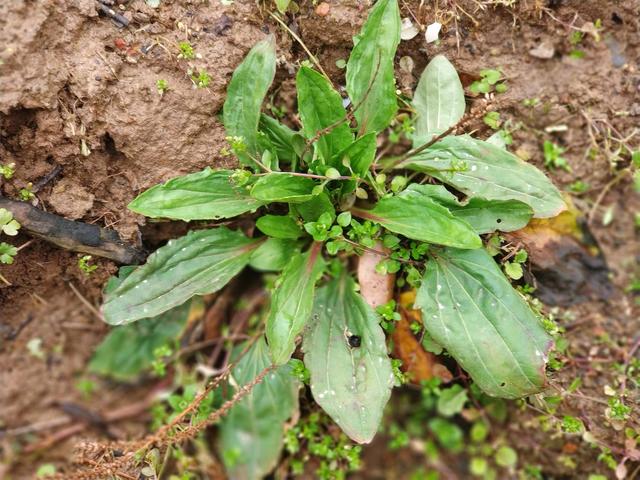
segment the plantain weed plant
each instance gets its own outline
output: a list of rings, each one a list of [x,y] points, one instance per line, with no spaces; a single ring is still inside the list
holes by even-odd
[[[346,64],[346,87],[350,109],[327,76],[303,64],[296,75],[298,113],[302,128],[296,131],[260,111],[276,71],[276,47],[273,35],[255,45],[235,71],[230,82],[222,115],[231,151],[240,163],[237,169],[210,169],[175,178],[141,193],[128,208],[147,217],[191,221],[232,219],[239,216],[256,220],[250,234],[224,226],[194,230],[156,250],[146,262],[115,282],[105,297],[103,312],[107,323],[118,325],[158,317],[195,297],[218,291],[245,268],[279,272],[262,335],[234,367],[235,385],[249,383],[264,367],[277,366],[222,422],[221,440],[224,462],[241,477],[260,477],[273,467],[281,448],[285,425],[298,406],[298,381],[290,371],[298,345],[314,400],[354,442],[367,443],[374,437],[395,381],[381,318],[360,294],[352,260],[368,249],[385,252],[377,272],[394,274],[402,288],[417,288],[415,307],[421,310],[425,336],[445,349],[487,395],[513,399],[538,392],[544,387],[546,355],[553,343],[522,296],[511,285],[483,244],[483,234],[521,229],[533,218],[553,217],[566,208],[559,192],[543,173],[497,145],[466,135],[446,136],[465,114],[464,90],[452,64],[443,55],[433,58],[422,74],[410,105],[413,149],[398,157],[375,160],[386,129],[398,114],[393,60],[400,38],[401,24],[397,0],[379,0],[372,8]]]

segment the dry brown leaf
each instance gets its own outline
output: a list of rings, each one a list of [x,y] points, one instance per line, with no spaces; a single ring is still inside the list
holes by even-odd
[[[533,219],[527,227],[517,231],[503,234],[504,238],[516,246],[527,250],[530,263],[530,272],[525,272],[525,280],[538,288],[536,295],[544,302],[550,305],[568,306],[574,303],[590,299],[608,299],[613,291],[608,276],[609,272],[605,260],[594,243],[588,244],[590,238],[580,226],[580,213],[570,204],[568,210],[551,219]]]
[[[392,335],[395,357],[403,361],[402,370],[409,375],[410,380],[416,384],[434,377],[441,378],[445,383],[454,378],[447,368],[439,362],[433,353],[425,351],[421,344],[412,332],[410,328],[411,323],[415,321],[422,323],[420,312],[411,308],[415,300],[415,290],[401,293],[399,298],[401,318],[395,325],[395,329]]]

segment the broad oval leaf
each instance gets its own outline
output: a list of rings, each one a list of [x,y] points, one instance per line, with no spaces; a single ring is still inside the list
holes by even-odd
[[[228,170],[215,171],[208,167],[203,171],[172,179],[163,184],[157,185],[139,195],[128,205],[129,209],[137,213],[153,218],[166,218],[186,221],[231,218],[246,212],[254,211],[263,204],[251,197],[246,187],[235,185],[230,176],[235,172]]]
[[[292,374],[288,365],[283,365],[267,375],[262,382],[256,385],[247,396],[234,405],[220,423],[219,447],[223,461],[230,478],[247,480],[264,478],[276,465],[283,447],[285,424],[289,419],[295,417],[298,407],[298,397],[299,383]],[[232,376],[236,388],[249,384],[262,371],[271,364],[266,343],[262,336],[249,349],[233,369]],[[246,345],[240,345],[235,349],[238,353],[244,349]]]
[[[529,222],[533,215],[533,209],[528,205],[522,202],[514,200],[488,200],[481,198],[471,198],[466,204],[457,206],[447,206],[453,215],[466,221],[471,225],[476,232],[483,234],[498,231],[509,232],[518,230],[525,227]]]
[[[304,231],[300,225],[291,216],[285,215],[265,215],[257,219],[256,226],[262,233],[271,237],[283,239],[296,239],[304,235]]]
[[[315,143],[319,156],[328,164],[335,154],[352,143],[353,137],[348,122],[344,121],[347,115],[340,96],[332,87],[329,81],[320,73],[310,68],[302,66],[298,72],[296,79],[299,112],[305,136],[309,139],[314,138],[319,132],[328,127],[333,126],[330,131],[321,136]]]
[[[253,251],[250,259],[249,266],[254,269],[260,271],[282,271],[291,259],[292,255],[296,255],[301,248],[298,241],[274,238],[269,238]]]
[[[482,243],[478,235],[468,223],[456,217],[446,208],[431,198],[421,195],[402,195],[380,199],[371,211],[354,208],[350,211],[356,216],[371,220],[380,224],[388,230],[415,240],[461,248],[474,249],[481,247]]]
[[[235,70],[227,89],[227,96],[223,108],[223,122],[228,136],[242,137],[247,148],[247,152],[237,152],[240,162],[246,165],[254,166],[251,155],[255,158],[261,158],[261,153],[259,149],[257,139],[261,108],[265,96],[274,78],[276,66],[276,51],[275,38],[272,34],[266,39],[256,44],[247,55],[243,61]]]
[[[532,207],[535,219],[553,217],[567,208],[560,193],[550,180],[536,167],[525,162],[509,152],[489,143],[466,136],[447,136],[423,152],[397,166],[426,173],[472,197],[480,197],[490,200],[518,200]]]
[[[412,104],[417,116],[414,126],[415,130],[413,137],[414,147],[424,144],[454,125],[461,119],[465,111],[464,91],[456,70],[444,55],[437,55],[429,63],[423,72],[417,85]]]
[[[371,165],[375,159],[375,155],[377,146],[375,133],[370,133],[361,137],[337,154],[332,163],[337,168],[343,168],[343,161],[348,161],[354,173],[363,178],[368,172]]]
[[[522,202],[514,200],[488,200],[481,198],[471,198],[466,203],[462,203],[441,185],[425,185],[411,184],[401,195],[425,195],[430,197],[447,208],[453,215],[466,221],[479,234],[489,233],[497,230],[507,232],[518,230],[526,226],[533,215],[533,209]]]
[[[396,90],[394,76],[394,58],[400,39],[401,21],[397,0],[379,0],[372,8],[360,33],[356,39],[346,67],[346,88],[355,110],[360,135],[372,132],[379,132],[388,126],[397,111]]]
[[[317,183],[313,179],[286,173],[269,173],[259,178],[252,188],[251,193],[252,197],[261,202],[268,203],[275,202],[302,203],[311,200],[314,195],[312,192]]]
[[[471,376],[481,389],[490,395],[505,398],[516,398],[539,392],[543,388],[545,381],[544,371],[547,353],[552,344],[551,339],[519,293],[514,290],[492,258],[484,249],[470,250],[446,249],[428,262],[426,271],[416,299],[416,306],[421,309],[425,328],[437,343],[443,346]]]
[[[311,315],[316,284],[324,270],[325,263],[321,255],[321,244],[315,242],[307,253],[295,255],[282,272],[272,297],[271,308],[266,324],[266,335],[274,364],[279,365],[286,363],[294,352],[296,337],[301,334]]]
[[[194,231],[176,240],[172,240],[152,254],[144,265],[137,268],[116,288],[106,295],[103,310],[105,321],[113,325],[120,325],[144,318],[153,317],[179,305],[194,296],[215,292],[225,286],[231,278],[241,271],[248,262],[253,251],[261,242],[249,239],[241,233],[221,227],[214,229]]]
[[[310,373],[310,386],[315,401],[322,407],[350,438],[359,443],[369,443],[376,433],[381,422],[383,411],[395,382],[382,328],[374,311],[356,291],[354,282],[348,275],[343,274],[318,291],[314,307],[313,319],[304,339],[304,362]],[[360,338],[360,347],[351,347],[348,340],[352,335]]]
[[[197,297],[179,306],[165,312],[156,317],[143,319],[132,324],[117,326],[112,329],[96,349],[94,354],[88,366],[90,372],[109,377],[121,381],[128,381],[133,380],[139,375],[149,369],[156,358],[155,353],[156,349],[165,345],[173,346],[179,339],[184,329],[192,306],[197,303],[200,308],[202,302]]]

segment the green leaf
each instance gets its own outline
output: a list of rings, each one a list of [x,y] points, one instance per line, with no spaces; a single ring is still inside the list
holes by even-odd
[[[260,231],[266,235],[276,238],[285,239],[296,239],[302,236],[304,232],[300,225],[291,216],[273,215],[265,215],[257,219],[256,226]]]
[[[482,243],[478,235],[467,222],[456,217],[446,208],[427,196],[412,194],[383,198],[370,210],[351,209],[353,215],[379,223],[389,231],[400,234],[412,239],[426,242],[463,248],[475,249],[480,247]]]
[[[338,153],[331,164],[342,166],[344,161],[348,161],[354,173],[363,178],[368,172],[370,167],[374,160],[377,146],[375,133],[369,133],[359,138],[346,148]]]
[[[257,248],[253,252],[250,259],[249,266],[254,269],[260,271],[280,271],[285,268],[292,256],[298,253],[300,248],[299,243],[293,240],[289,240],[274,238],[269,238]]]
[[[282,124],[275,119],[263,113],[260,118],[259,128],[261,132],[265,134],[273,146],[279,160],[290,162],[294,161],[304,151],[305,145],[304,137],[297,132]]]
[[[454,125],[461,119],[465,111],[464,91],[456,70],[446,57],[439,55],[430,61],[421,76],[415,92],[412,104],[417,114],[413,139],[414,147],[424,144]]]
[[[13,214],[8,210],[0,207],[0,234],[3,233],[9,236],[16,236],[21,226],[17,221],[13,219]]]
[[[397,0],[379,0],[372,8],[359,36],[354,41],[354,46],[348,61],[346,71],[346,88],[354,107],[358,107],[355,114],[359,127],[360,135],[372,132],[378,132],[387,127],[397,111],[396,91],[394,76],[394,58],[400,39],[401,23]]]
[[[220,426],[219,446],[222,458],[230,478],[245,479],[261,479],[274,469],[282,451],[285,425],[288,420],[297,416],[299,383],[291,373],[289,365],[285,365],[268,374],[263,381],[255,386],[248,395],[232,407],[227,416],[222,419]],[[266,343],[262,336],[249,349],[232,371],[233,385],[239,388],[250,383],[262,371],[271,364]],[[236,352],[242,351],[246,345],[241,345],[236,348]]]
[[[149,368],[155,359],[154,350],[167,344],[171,345],[179,339],[184,329],[192,303],[191,299],[183,304],[153,318],[148,318],[132,324],[114,327],[97,348],[89,364],[89,371],[121,381],[127,381],[132,380]]]
[[[439,414],[446,417],[450,417],[461,412],[468,399],[467,392],[462,386],[456,384],[447,389],[443,390],[437,402],[437,410]]]
[[[246,148],[246,152],[237,152],[240,162],[246,165],[255,165],[250,156],[260,158],[262,152],[259,151],[257,139],[261,107],[265,96],[274,78],[276,65],[276,50],[275,37],[271,35],[254,46],[234,72],[227,89],[227,96],[223,109],[223,122],[228,136],[243,138]]]
[[[317,183],[313,179],[285,173],[270,173],[261,177],[254,185],[251,191],[251,196],[260,201],[266,203],[277,202],[300,203],[310,200],[313,196],[312,192]]]
[[[145,265],[137,268],[116,288],[106,295],[103,311],[105,322],[115,325],[125,324],[142,318],[155,317],[183,303],[195,295],[202,295],[215,292],[225,286],[231,278],[241,271],[248,262],[252,251],[259,246],[260,242],[249,239],[241,233],[222,228],[194,231],[176,240],[172,240],[149,256]]]
[[[545,383],[544,371],[546,354],[552,343],[538,320],[519,293],[514,290],[491,257],[484,249],[472,250],[445,249],[428,262],[425,274],[416,299],[416,306],[422,310],[424,326],[436,342],[443,346],[471,376],[481,389],[490,395],[506,398],[516,398],[539,392]]]
[[[496,452],[495,457],[496,463],[500,466],[507,468],[512,468],[516,467],[518,459],[517,452],[510,447],[506,446],[501,446]]]
[[[290,358],[296,347],[296,337],[301,334],[311,315],[315,290],[315,285],[324,271],[325,263],[321,255],[321,244],[314,243],[307,253],[295,255],[282,272],[275,290],[272,296],[272,304],[266,324],[266,335],[274,364],[280,365],[286,363]]]
[[[543,218],[552,217],[565,210],[566,206],[560,193],[549,179],[536,167],[525,162],[507,151],[483,141],[465,135],[446,137],[423,152],[401,164],[397,168],[406,168],[426,173],[472,197],[480,197],[490,200],[518,200],[532,207],[535,218]]]
[[[335,219],[335,209],[328,195],[324,192],[323,192],[315,196],[309,201],[295,205],[295,210],[301,215],[305,222],[315,222],[322,214],[327,213],[331,216],[332,220]]]
[[[231,170],[215,170],[207,168],[203,171],[172,179],[163,184],[157,185],[141,194],[128,205],[129,209],[137,213],[153,218],[165,218],[188,221],[195,220],[208,220],[234,217],[243,213],[255,210],[263,204],[251,197],[246,187],[235,185],[231,177],[235,173]]]
[[[489,233],[498,230],[506,232],[518,230],[527,225],[533,214],[533,209],[523,202],[512,200],[488,200],[481,198],[470,198],[467,203],[462,203],[441,185],[425,185],[411,184],[401,195],[408,196],[416,194],[425,195],[432,198],[445,207],[455,216],[466,221],[479,234]]]
[[[329,81],[321,74],[312,69],[302,66],[298,72],[296,79],[296,83],[298,95],[298,108],[303,127],[303,132],[308,139],[312,139],[322,130],[337,123],[346,118],[347,113],[342,103],[342,98],[332,87]],[[336,126],[319,138],[315,144],[320,158],[328,164],[336,153],[350,145],[354,139],[347,121]]]
[[[0,263],[7,264],[13,264],[14,258],[18,252],[17,248],[10,244],[4,242],[0,242]]]
[[[492,232],[497,230],[507,232],[518,230],[525,227],[529,222],[533,214],[533,209],[528,205],[522,202],[514,200],[488,200],[481,198],[471,198],[465,205],[448,207],[455,216],[466,221],[480,234]]]
[[[395,380],[385,341],[385,336],[375,312],[355,290],[355,283],[348,275],[343,274],[318,291],[311,325],[305,336],[303,345],[305,366],[309,369],[311,390],[315,401],[322,407],[350,438],[359,443],[367,443],[372,440],[380,424],[384,408],[390,396]],[[360,337],[360,347],[351,347],[348,341],[351,336]]]
[[[289,6],[290,2],[290,0],[275,0],[275,3],[277,8],[280,13],[284,14]]]

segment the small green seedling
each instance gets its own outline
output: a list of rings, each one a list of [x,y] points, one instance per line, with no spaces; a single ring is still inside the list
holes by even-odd
[[[29,201],[35,198],[35,194],[32,192],[33,187],[32,183],[28,183],[25,188],[20,189],[19,192],[19,196],[20,200],[25,201]]]
[[[0,164],[0,176],[1,176],[8,180],[12,178],[15,172],[15,163],[11,163],[7,164]]]
[[[485,69],[480,72],[481,79],[473,82],[469,88],[472,93],[481,93],[486,94],[495,91],[495,93],[502,93],[506,92],[508,88],[500,70],[498,69]]]
[[[13,264],[14,259],[18,252],[17,248],[12,245],[5,242],[0,242],[0,263],[7,264]]]
[[[0,208],[0,233],[3,233],[9,236],[16,236],[21,226],[13,217],[13,214],[9,211],[3,208]]]
[[[158,92],[159,95],[162,96],[168,91],[169,87],[169,86],[167,81],[163,79],[159,79],[157,80],[156,81],[156,88]]]
[[[232,373],[234,385],[246,385],[266,368],[274,368],[220,425],[221,455],[232,476],[260,477],[268,473],[280,451],[285,424],[297,412],[299,381],[290,373],[292,355],[302,359],[313,399],[354,442],[369,443],[376,433],[393,388],[401,381],[400,361],[389,356],[385,331],[399,318],[392,301],[376,311],[359,291],[355,266],[364,253],[380,255],[378,274],[394,274],[398,288],[418,287],[415,303],[432,346],[446,351],[486,394],[516,399],[539,392],[545,384],[545,364],[552,340],[521,294],[514,289],[482,242],[486,235],[523,228],[531,218],[550,218],[567,209],[560,193],[544,174],[503,147],[468,135],[444,135],[464,117],[466,106],[463,87],[454,66],[443,56],[433,58],[422,74],[412,100],[406,133],[414,147],[397,157],[387,157],[386,131],[399,119],[393,61],[400,40],[401,20],[397,0],[376,1],[346,64],[346,91],[349,103],[322,72],[303,64],[296,74],[298,131],[263,113],[263,104],[276,72],[276,47],[273,35],[255,45],[231,77],[222,114],[231,153],[240,167],[208,169],[169,180],[142,193],[128,207],[146,217],[209,222],[242,216],[243,222],[254,221],[256,229],[198,228],[158,249],[144,264],[111,281],[102,309],[105,320],[114,326],[157,318],[195,298],[220,290],[245,269],[278,273],[264,324],[264,336],[257,337]],[[500,71],[483,71],[483,91],[506,89]],[[434,419],[428,425],[445,442],[455,424]],[[448,413],[460,408],[461,392],[441,406]],[[514,454],[504,451],[495,461],[511,467]],[[268,449],[257,463],[253,455],[258,446]],[[520,265],[527,257],[517,252],[514,262]],[[254,433],[271,431],[268,441]]]
[[[556,169],[562,169],[568,172],[572,171],[566,159],[562,156],[566,151],[565,149],[552,142],[546,139],[543,145],[544,159],[544,165],[549,168]]]
[[[99,267],[90,263],[93,257],[90,255],[85,255],[80,257],[78,261],[78,268],[87,276],[89,276]]]
[[[195,59],[196,55],[193,47],[189,41],[183,41],[178,44],[179,50],[178,58],[183,59],[190,60]]]
[[[189,77],[197,88],[205,88],[209,86],[211,79],[208,73],[204,70],[195,71],[189,70],[188,73]]]

